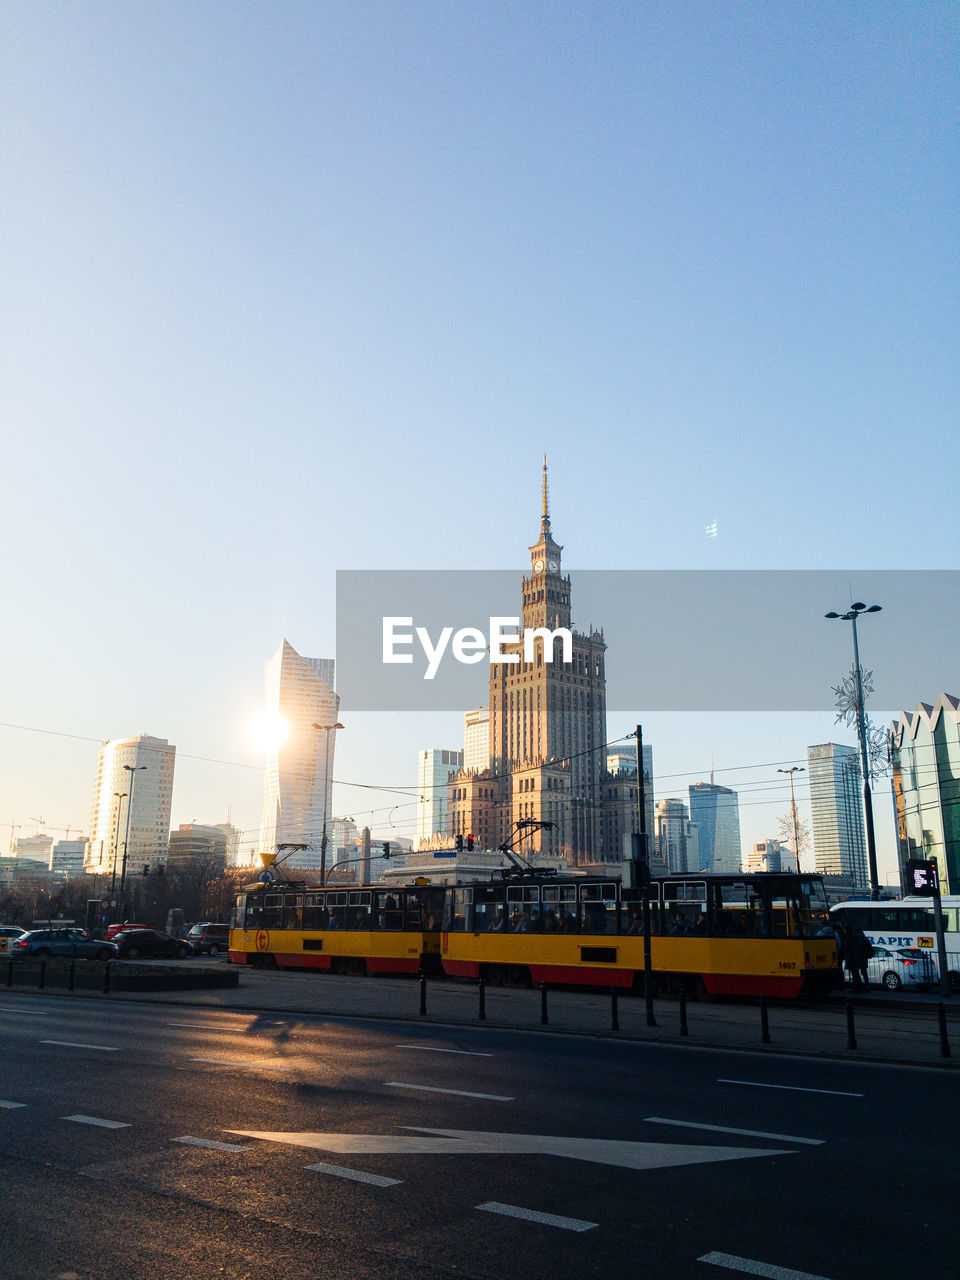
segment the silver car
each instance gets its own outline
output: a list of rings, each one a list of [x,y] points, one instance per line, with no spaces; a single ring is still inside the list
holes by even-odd
[[[898,990],[904,987],[930,986],[936,983],[938,979],[936,964],[930,952],[919,948],[892,948],[874,945],[874,954],[868,961],[868,976],[871,983],[880,985],[889,990]]]

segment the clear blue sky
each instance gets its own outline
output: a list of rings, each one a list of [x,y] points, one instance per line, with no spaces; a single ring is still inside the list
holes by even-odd
[[[5,3],[1,15],[3,440],[3,722],[45,732],[0,728],[0,845],[10,825],[87,828],[98,740],[151,731],[179,747],[173,819],[259,824],[260,780],[247,727],[261,700],[263,664],[285,634],[302,654],[333,655],[336,568],[522,568],[537,526],[540,453],[550,454],[552,515],[568,568],[952,568],[958,564],[957,21],[952,3],[216,3]],[[802,758],[808,741],[851,740],[825,717],[650,722],[659,775],[745,765],[744,780],[769,780],[768,762]],[[459,723],[352,715],[343,707],[337,778],[413,785],[419,747],[457,743]],[[772,809],[754,806],[759,839],[786,804],[773,772]],[[360,816],[360,792],[341,790],[335,808]],[[844,673],[847,639],[828,635]],[[943,673],[943,689],[960,691],[957,670]]]

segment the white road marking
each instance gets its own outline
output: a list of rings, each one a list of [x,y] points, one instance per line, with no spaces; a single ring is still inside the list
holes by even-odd
[[[7,1012],[13,1012],[18,1014],[22,1014],[30,1016],[45,1016],[46,1010],[39,1010],[23,1009],[17,1006],[4,1006],[0,1005],[0,1010]]]
[[[508,1101],[514,1101],[514,1097],[484,1093],[451,1089],[401,1082],[384,1082],[384,1087],[395,1087],[440,1094],[489,1100]]]
[[[357,1133],[226,1130],[229,1134],[340,1154],[451,1154],[460,1155],[545,1154],[634,1169],[649,1169],[796,1153],[780,1149],[686,1145],[496,1132],[466,1131],[405,1126],[411,1133],[382,1135]]]
[[[700,1257],[698,1261],[707,1263],[746,1274],[762,1277],[766,1280],[826,1280],[828,1278],[797,1270],[764,1263],[719,1252],[713,1252]]]
[[[215,1058],[209,1057],[191,1057],[190,1061],[250,1069],[287,1070],[290,1064],[274,1064],[241,1060]]]
[[[663,1118],[652,1116],[645,1118],[645,1123],[654,1123],[717,1132],[811,1145],[823,1145],[825,1140],[815,1139],[748,1129],[729,1127]]]
[[[491,1057],[495,1055],[488,1053],[457,1050],[438,1047],[414,1044],[400,1044],[393,1047],[400,1049],[410,1049],[430,1052],[434,1052],[467,1056]]]
[[[727,1083],[754,1087],[792,1091],[806,1092],[818,1094],[825,1094],[833,1096],[856,1097],[865,1097],[863,1093],[848,1092],[781,1085],[759,1082],[722,1078],[718,1078],[718,1083]]]
[[[119,1047],[76,1042],[68,1042],[50,1039],[44,1039],[40,1043],[66,1047],[72,1047],[110,1052],[120,1052]]]
[[[247,1031],[247,1026],[231,1026],[223,1024],[200,1024],[188,1022],[168,1022],[164,1025],[170,1026],[199,1028],[206,1030]]]
[[[487,1202],[475,1207],[479,1210],[495,1213],[514,1218],[530,1221],[538,1224],[552,1226],[576,1232],[583,1232],[598,1227],[597,1223],[545,1213],[497,1202]]]
[[[383,1187],[397,1185],[402,1185],[400,1180],[329,1164],[319,1163],[305,1167],[311,1171],[316,1171],[330,1175]]]
[[[232,1144],[188,1136],[171,1139],[177,1143],[208,1149],[229,1152],[242,1152],[251,1150],[251,1146]]]
[[[0,1100],[0,1109],[15,1109],[28,1106],[27,1104],[11,1101]]]
[[[61,1118],[65,1120],[78,1123],[111,1129],[117,1129],[127,1127],[131,1127],[129,1123],[116,1121],[78,1114]]]

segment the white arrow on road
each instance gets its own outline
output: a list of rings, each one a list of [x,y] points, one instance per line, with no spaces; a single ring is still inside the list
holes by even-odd
[[[779,1149],[653,1143],[543,1135],[435,1129],[410,1126],[416,1136],[310,1132],[257,1131],[227,1130],[234,1135],[342,1154],[546,1154],[635,1169],[659,1168],[794,1153]]]

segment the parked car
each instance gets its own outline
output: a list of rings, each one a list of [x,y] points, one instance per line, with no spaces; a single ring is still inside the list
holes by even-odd
[[[867,963],[868,977],[871,983],[876,983],[889,990],[897,990],[904,986],[928,986],[937,982],[937,969],[934,959],[929,952],[919,948],[892,948],[874,945],[874,953]]]
[[[194,954],[207,954],[214,956],[228,949],[230,929],[228,925],[209,922],[195,924],[187,933],[185,941],[189,944]]]
[[[165,933],[149,928],[140,928],[123,930],[114,935],[114,942],[121,958],[133,959],[138,957],[183,958],[190,954],[190,947],[182,940],[176,939]]]
[[[122,931],[126,931],[144,929],[148,929],[152,927],[143,923],[129,922],[110,924],[106,930],[105,936],[107,940],[112,940],[116,934]]]
[[[12,950],[12,945],[15,940],[23,935],[26,931],[18,926],[14,926],[0,925],[0,954],[6,954]]]
[[[92,958],[105,961],[117,958],[118,948],[111,942],[88,938],[82,930],[64,928],[51,930],[32,930],[13,940],[9,953],[15,956],[34,955],[42,958],[60,956],[75,958]]]

